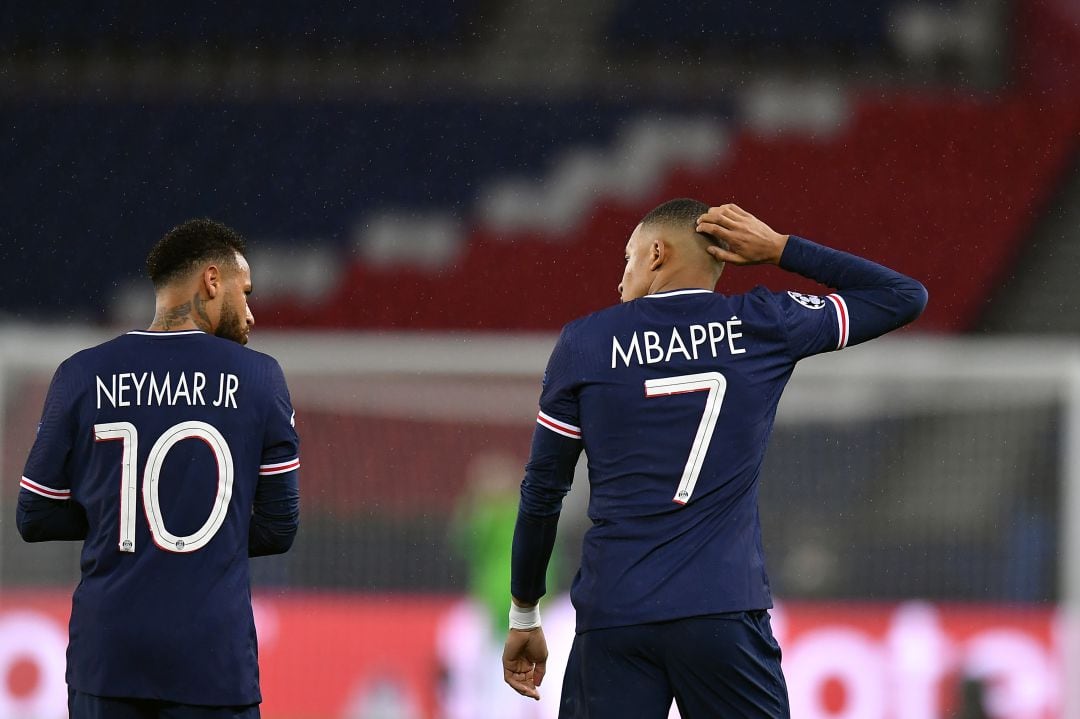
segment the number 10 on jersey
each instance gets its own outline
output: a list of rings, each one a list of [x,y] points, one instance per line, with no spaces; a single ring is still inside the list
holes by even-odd
[[[647,398],[663,397],[693,392],[707,392],[703,415],[697,429],[681,479],[673,499],[676,503],[684,505],[689,501],[697,482],[716,424],[726,390],[726,378],[717,371],[696,374],[645,380],[645,392]]]
[[[233,487],[235,475],[231,451],[225,439],[214,426],[201,421],[186,421],[172,426],[159,436],[149,452],[143,476],[142,493],[145,512],[150,531],[156,545],[169,552],[186,553],[195,551],[207,545],[224,523]],[[166,455],[178,443],[187,439],[201,439],[209,448],[217,463],[217,484],[214,503],[204,524],[192,534],[180,538],[166,529],[159,497],[159,488],[162,469]],[[138,434],[137,428],[129,422],[98,423],[94,427],[96,441],[118,440],[122,442],[119,546],[120,552],[135,552],[135,529],[136,531]]]

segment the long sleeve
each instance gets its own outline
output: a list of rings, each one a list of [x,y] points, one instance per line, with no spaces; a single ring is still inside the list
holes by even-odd
[[[300,500],[299,481],[299,437],[295,428],[295,416],[284,375],[276,362],[272,365],[271,382],[271,399],[267,419],[261,463],[259,469],[259,479],[254,498],[250,525],[248,554],[252,557],[285,553],[290,549],[299,527]]]
[[[574,355],[569,329],[564,329],[549,359],[545,374],[530,456],[521,488],[519,511],[514,534],[511,563],[511,592],[518,600],[535,603],[546,591],[545,576],[553,549],[562,502],[572,483],[576,464],[583,447],[573,369]]]
[[[21,536],[27,542],[84,540],[87,536],[88,524],[84,508],[73,498],[72,479],[69,463],[76,430],[74,402],[75,393],[71,387],[67,363],[62,363],[55,372],[46,397],[40,423],[20,480],[20,489],[16,512],[16,523]]]
[[[261,477],[256,492],[249,532],[249,556],[253,557],[285,553],[290,549],[298,530],[300,505],[298,479],[298,471],[294,470],[286,473]]]
[[[26,542],[58,541],[76,541],[85,539],[88,531],[87,519],[83,507],[70,499],[54,499],[42,496],[24,488],[19,492],[16,514],[16,522],[19,533]]]
[[[576,463],[581,451],[581,441],[561,435],[539,424],[535,429],[530,457],[521,487],[521,497],[513,542],[511,565],[511,592],[514,597],[527,602],[535,602],[546,593],[545,576],[555,542],[558,521],[564,497],[572,484]]]
[[[921,314],[926,305],[928,297],[924,286],[912,278],[873,262],[848,253],[823,246],[797,236],[790,236],[780,261],[780,267],[839,290],[838,295],[829,295],[839,318],[840,347],[852,345],[877,337],[911,322]]]

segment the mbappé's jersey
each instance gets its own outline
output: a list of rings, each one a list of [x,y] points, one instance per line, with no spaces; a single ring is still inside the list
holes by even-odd
[[[47,396],[42,420],[21,481],[22,492],[77,503],[85,508],[87,531],[81,559],[82,577],[73,598],[68,656],[68,683],[79,691],[102,696],[155,698],[190,704],[243,705],[260,701],[256,638],[250,599],[249,564],[249,526],[259,482],[294,487],[299,458],[290,397],[279,364],[270,357],[198,331],[132,332],[72,356],[58,368]]]
[[[565,326],[551,356],[544,379],[532,455],[523,486],[515,554],[526,554],[532,525],[556,512],[581,447],[588,457],[590,530],[585,535],[580,568],[571,590],[579,631],[771,607],[757,506],[760,471],[780,396],[799,359],[873,337],[914,318],[926,300],[920,284],[866,261],[792,237],[787,268],[821,279],[814,263],[829,263],[828,278],[843,269],[852,288],[822,297],[761,289],[730,297],[701,289],[686,289],[651,295],[594,313]],[[537,571],[515,555],[513,595],[531,601],[544,592],[528,577]]]

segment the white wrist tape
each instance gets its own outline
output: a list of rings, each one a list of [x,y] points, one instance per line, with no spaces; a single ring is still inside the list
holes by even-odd
[[[541,626],[541,620],[538,604],[530,608],[522,608],[511,602],[509,614],[509,629],[526,630],[534,629]]]

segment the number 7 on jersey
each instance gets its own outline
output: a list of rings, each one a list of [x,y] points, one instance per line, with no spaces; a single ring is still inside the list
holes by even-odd
[[[684,506],[688,502],[695,488],[716,424],[726,390],[726,378],[717,371],[696,374],[645,380],[645,392],[647,398],[662,397],[693,392],[707,391],[707,395],[703,414],[693,441],[685,467],[673,501]]]

